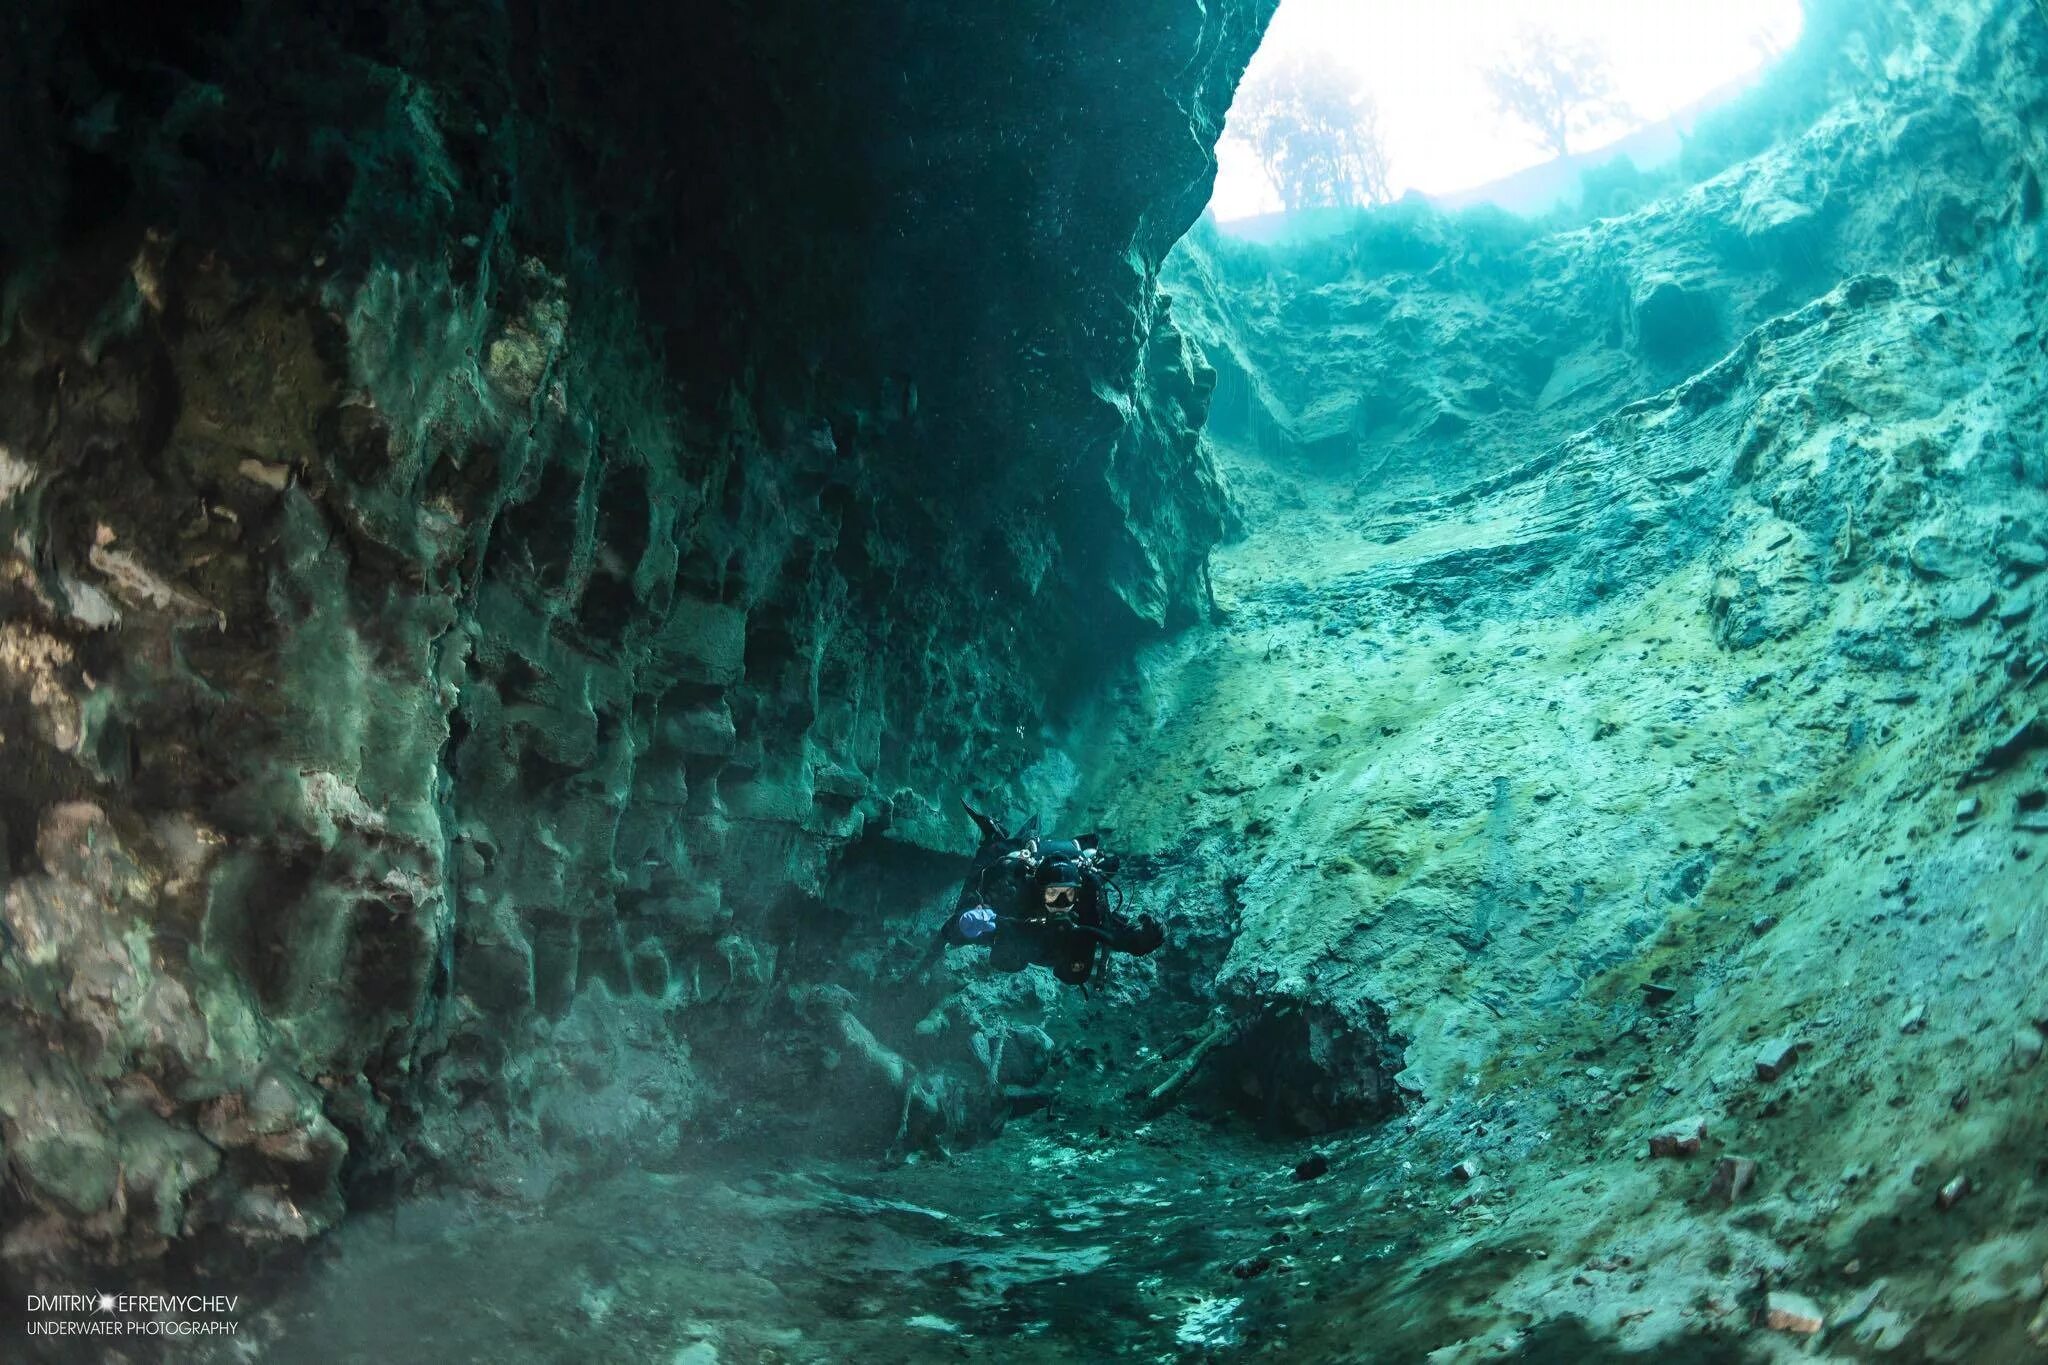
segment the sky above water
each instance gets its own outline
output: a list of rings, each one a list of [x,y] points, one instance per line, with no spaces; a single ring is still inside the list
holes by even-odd
[[[1530,25],[1597,43],[1608,55],[1617,93],[1636,113],[1633,121],[1601,128],[1573,151],[1589,151],[1677,112],[1749,74],[1790,47],[1802,24],[1799,0],[1283,0],[1248,76],[1297,52],[1325,52],[1354,69],[1379,103],[1396,196],[1412,189],[1436,195],[1481,185],[1550,159],[1551,154],[1495,111],[1481,72]],[[1226,127],[1212,207],[1221,221],[1275,211],[1281,207],[1250,148]]]

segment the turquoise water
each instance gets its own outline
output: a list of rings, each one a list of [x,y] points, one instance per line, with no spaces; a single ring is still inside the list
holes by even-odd
[[[1201,221],[1216,141],[1271,0],[651,6],[620,0],[138,7],[20,0],[0,48],[0,1033],[0,1357],[53,1362],[639,1362],[1833,1360],[2024,1361],[2048,1345],[2048,1061],[2048,12],[2038,0],[1814,0],[1800,44],[1657,162],[1552,165],[1577,191],[1531,215],[1412,201],[1296,216],[1256,243]],[[234,1295],[232,1338],[86,1338],[40,1328],[131,1320],[97,1296],[172,1286]],[[1063,891],[1100,881],[1131,922],[1061,955]],[[1359,138],[1307,189],[1372,189]],[[1002,951],[941,932],[984,899]],[[993,892],[975,858],[1023,856]]]

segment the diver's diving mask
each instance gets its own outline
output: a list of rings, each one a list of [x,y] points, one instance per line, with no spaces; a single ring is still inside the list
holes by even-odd
[[[1073,884],[1053,884],[1045,887],[1043,891],[1043,900],[1045,908],[1049,911],[1065,913],[1077,909],[1080,893],[1080,886]]]

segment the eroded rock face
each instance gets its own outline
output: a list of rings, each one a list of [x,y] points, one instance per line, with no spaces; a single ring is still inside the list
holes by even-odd
[[[2044,637],[2035,547],[2048,535],[2048,374],[2040,326],[2048,269],[2041,191],[2047,29],[2028,5],[1836,8],[1840,49],[1809,120],[1774,148],[1638,210],[1560,232],[1398,206],[1327,242],[1264,254],[1198,236],[1168,266],[1177,309],[1220,373],[1211,437],[1246,511],[1247,535],[1215,561],[1219,625],[1146,650],[1122,710],[1088,741],[1106,760],[1081,802],[1136,849],[1162,855],[1165,903],[1234,927],[1214,982],[1221,1003],[1247,1020],[1289,1011],[1340,1022],[1355,1048],[1321,1053],[1324,1095],[1379,1085],[1393,1052],[1402,1131],[1343,1149],[1398,1193],[1343,1203],[1364,1224],[1393,1209],[1433,1208],[1427,1271],[1335,1289],[1327,1321],[1294,1349],[1372,1337],[1393,1357],[1464,1359],[1541,1344],[1545,1321],[1636,1352],[1748,1329],[1751,1284],[1847,1301],[1843,1277],[1889,1276],[1890,1316],[1864,1343],[2015,1341],[2031,1307],[1981,1267],[2044,1254],[2025,1147],[2040,1118],[2039,1090],[2013,1084],[2043,1011],[2042,858]],[[1442,1200],[1409,1175],[1473,1160],[1495,1180],[1482,1196]],[[1939,1195],[1947,1179],[1993,1170],[2015,1202],[1993,1214]],[[1643,1160],[1644,1138],[1689,1115],[1704,1162]],[[1489,1283],[1486,1308],[1449,1304],[1441,1278],[1469,1272]],[[1799,1066],[1761,1077],[1756,1050],[1771,1038],[1797,1039]],[[1708,1183],[1721,1160],[1746,1163],[1742,1194]],[[1318,1086],[1270,1085],[1279,1105]]]
[[[1195,444],[1210,381],[1154,291],[1155,266],[1206,199],[1215,130],[1271,3],[1122,5],[1084,22],[1050,3],[994,16],[897,6],[848,31],[842,6],[571,7],[513,1],[442,6],[220,7],[114,24],[87,6],[31,4],[10,20],[6,311],[0,317],[0,737],[8,866],[1,1088],[9,1263],[134,1262],[210,1236],[257,1246],[316,1235],[345,1205],[434,1165],[509,1191],[543,1188],[567,1148],[617,1159],[708,1129],[819,1122],[819,1142],[923,1141],[985,1126],[1004,1080],[985,1059],[1007,1024],[919,1025],[937,993],[873,1019],[865,991],[950,864],[873,889],[832,884],[847,847],[964,848],[952,798],[970,787],[1009,792],[1039,757],[1045,710],[1127,642],[1203,610],[1202,557],[1222,526],[1221,491]],[[813,1082],[843,1064],[887,1103],[821,1108]]]

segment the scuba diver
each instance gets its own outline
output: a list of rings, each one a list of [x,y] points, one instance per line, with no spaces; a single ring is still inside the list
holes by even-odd
[[[1046,965],[1060,981],[1079,986],[1088,982],[1102,949],[1143,957],[1163,942],[1163,930],[1153,917],[1141,913],[1134,922],[1122,913],[1122,894],[1112,881],[1120,859],[1102,850],[1097,835],[1083,835],[1069,841],[1038,838],[1036,817],[1015,835],[1006,835],[994,820],[962,802],[983,836],[955,908],[925,956],[926,967],[938,959],[947,947],[986,944],[992,969],[1015,973],[1034,963]]]

